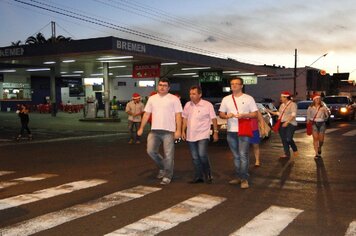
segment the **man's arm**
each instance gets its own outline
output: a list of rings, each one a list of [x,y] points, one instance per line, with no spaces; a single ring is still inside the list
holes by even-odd
[[[137,132],[137,135],[140,136],[143,134],[143,130],[148,121],[149,117],[150,117],[151,113],[145,112],[141,121],[140,127]]]
[[[213,118],[212,120],[213,126],[213,141],[216,142],[218,141],[218,131],[217,118]]]
[[[177,139],[181,138],[182,121],[182,119],[181,112],[177,112],[179,113],[175,113],[176,126],[176,130],[174,135],[175,137],[175,139]]]
[[[187,119],[186,118],[182,118],[183,121],[182,126],[182,131],[181,136],[182,134],[182,138],[185,142],[186,138],[186,133],[187,123]]]

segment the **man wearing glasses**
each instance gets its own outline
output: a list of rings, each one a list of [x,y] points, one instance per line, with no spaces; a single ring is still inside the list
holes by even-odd
[[[238,136],[238,120],[241,118],[257,118],[257,113],[258,109],[254,100],[250,95],[244,94],[242,90],[243,86],[243,79],[239,77],[234,77],[230,82],[231,89],[232,95],[225,96],[222,101],[219,110],[219,116],[223,119],[227,119],[227,141],[229,145],[231,151],[233,155],[234,161],[237,177],[229,182],[231,184],[242,184],[239,186],[243,189],[249,188],[248,180],[249,174],[248,175],[249,161],[249,137],[245,136]]]
[[[147,139],[147,153],[156,163],[159,169],[157,178],[161,179],[160,184],[165,185],[169,184],[173,176],[174,160],[174,140],[181,138],[181,126],[182,120],[181,116],[182,110],[182,106],[180,100],[175,96],[169,93],[170,83],[167,78],[161,78],[158,83],[157,93],[149,98],[144,110],[145,112],[139,129],[137,132],[138,136],[141,136],[144,128],[151,114],[152,114],[152,123],[150,132]],[[164,156],[159,153],[159,147],[163,143]]]

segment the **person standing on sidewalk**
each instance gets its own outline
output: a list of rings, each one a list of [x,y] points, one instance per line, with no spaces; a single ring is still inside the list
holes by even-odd
[[[221,103],[219,110],[219,116],[223,119],[227,119],[227,141],[229,145],[231,151],[233,155],[236,171],[237,177],[229,182],[231,184],[238,184],[242,183],[240,187],[244,189],[249,188],[248,178],[249,176],[248,172],[249,164],[249,142],[250,138],[246,136],[238,136],[239,129],[238,126],[238,122],[240,118],[257,118],[257,113],[258,109],[254,99],[249,95],[243,93],[243,79],[239,77],[235,77],[231,79],[230,83],[232,94],[224,97]]]
[[[201,183],[205,181],[207,183],[212,183],[211,169],[207,151],[210,135],[211,124],[213,124],[213,136],[214,142],[218,142],[218,133],[217,120],[213,105],[209,102],[202,99],[202,92],[201,88],[197,86],[190,87],[190,100],[192,101],[186,103],[182,115],[183,119],[182,136],[182,140],[187,140],[192,156],[195,173],[194,179],[188,183]]]
[[[23,135],[25,130],[27,131],[28,135],[28,140],[32,140],[32,134],[28,126],[29,122],[29,111],[25,105],[26,104],[20,104],[20,106],[18,110],[17,111],[18,115],[20,118],[21,124],[21,128],[20,133],[15,140],[20,141]]]
[[[162,179],[160,184],[165,185],[169,184],[173,176],[174,162],[174,140],[181,138],[181,129],[182,117],[181,119],[182,107],[180,102],[177,97],[169,93],[170,83],[167,78],[161,78],[158,83],[157,95],[150,96],[144,110],[145,112],[139,129],[137,133],[141,137],[144,128],[152,113],[152,123],[151,130],[147,138],[147,153],[155,162],[159,168],[159,172],[156,178]],[[161,144],[163,144],[164,155],[159,154],[159,149]]]
[[[316,159],[321,158],[322,148],[324,141],[325,133],[326,129],[326,125],[325,121],[329,118],[329,114],[326,108],[321,101],[321,96],[319,95],[314,95],[313,98],[313,103],[308,107],[307,114],[307,123],[312,122],[312,129],[313,143],[315,152],[315,156],[314,159]]]
[[[134,93],[132,96],[132,100],[128,103],[127,104],[125,110],[128,115],[128,125],[130,136],[129,144],[133,144],[134,143],[139,144],[140,142],[140,136],[136,135],[141,122],[142,116],[144,112],[144,105],[141,101],[141,97],[138,93]]]
[[[293,139],[294,133],[297,127],[296,117],[297,111],[297,106],[295,102],[293,102],[291,94],[287,91],[281,92],[281,99],[280,97],[281,104],[279,108],[278,112],[276,112],[266,109],[268,112],[274,115],[278,115],[281,120],[281,125],[279,129],[279,133],[283,146],[284,154],[280,156],[281,159],[290,158],[290,147],[293,151],[293,156],[294,158],[298,157],[298,149]]]

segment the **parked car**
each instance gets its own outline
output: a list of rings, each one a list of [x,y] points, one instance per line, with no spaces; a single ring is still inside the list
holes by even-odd
[[[356,105],[349,96],[336,96],[332,95],[334,96],[328,96],[324,97],[323,101],[326,103],[330,110],[332,115],[337,119],[340,118],[350,120],[356,119],[355,118]]]
[[[306,101],[301,101],[297,102],[297,111],[296,120],[298,124],[306,124],[307,122],[307,111],[308,107],[312,104],[312,101],[310,100],[304,100]],[[329,117],[327,121],[326,122],[327,125],[329,125],[331,120],[331,114],[330,110],[324,102],[322,100],[323,105],[328,108],[327,109],[329,114]]]
[[[222,103],[215,103],[214,105],[214,109],[217,115],[217,119],[219,134],[219,139],[226,139],[227,127],[227,120],[225,119],[221,119],[219,116],[219,112],[220,104]],[[267,112],[265,107],[260,103],[256,103],[256,104],[264,119],[267,125],[268,124],[271,128],[273,124],[273,120],[270,114]],[[271,132],[265,137],[266,138],[270,137],[271,133]],[[212,135],[212,130],[211,133]]]

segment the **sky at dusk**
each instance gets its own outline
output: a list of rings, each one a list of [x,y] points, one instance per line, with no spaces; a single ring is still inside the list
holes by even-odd
[[[356,80],[356,5],[354,0],[300,0],[296,1],[286,0],[188,0],[152,0],[148,1],[138,0],[25,0],[18,1],[8,0],[0,0],[0,47],[5,47],[18,40],[25,41],[27,37],[34,35],[40,31],[48,38],[51,34],[50,22],[55,21],[57,25],[57,34],[78,39],[112,36],[185,50],[195,50],[195,52],[233,58],[240,61],[255,64],[279,65],[289,67],[294,67],[294,50],[298,49],[297,67],[308,66],[315,62],[312,66],[317,68],[324,69],[330,74],[338,72],[351,72],[350,78]],[[101,22],[112,27],[106,27],[88,22],[89,21]],[[53,12],[28,5],[32,4],[52,11]],[[328,53],[327,57],[321,57],[324,53]],[[63,14],[58,14],[53,11],[62,12]]]

